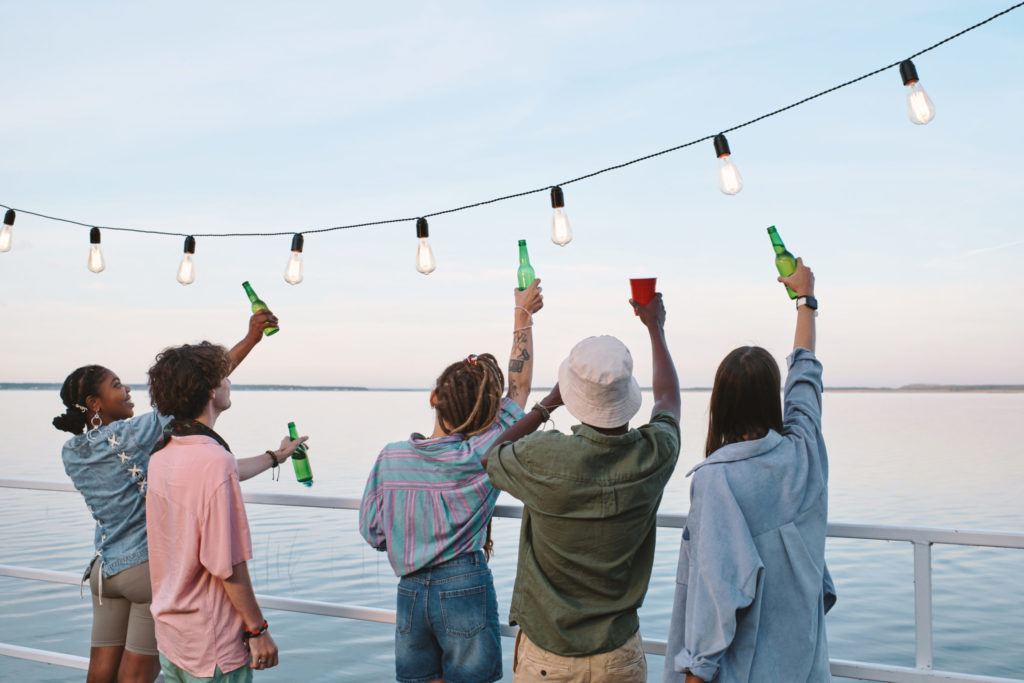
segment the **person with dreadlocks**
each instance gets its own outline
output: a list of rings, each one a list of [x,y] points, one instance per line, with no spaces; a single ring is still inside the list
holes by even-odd
[[[135,417],[129,389],[114,372],[100,365],[86,365],[75,370],[66,379],[59,394],[66,410],[51,421],[56,429],[74,434],[62,447],[64,469],[82,495],[96,524],[94,539],[95,553],[82,578],[91,582],[93,617],[88,683],[127,682],[153,682],[160,670],[153,618],[150,612],[151,593],[145,513],[148,465],[151,452],[171,418],[155,411]],[[233,371],[263,337],[264,328],[278,326],[278,319],[269,311],[262,311],[250,317],[246,336],[228,352]],[[280,449],[274,456],[262,455],[240,462],[241,479],[257,475],[287,457]]]
[[[369,475],[360,510],[360,532],[371,546],[385,552],[400,581],[398,585],[395,652],[396,680],[414,683],[453,681],[491,682],[503,677],[496,591],[487,561],[493,548],[490,523],[498,493],[491,485],[480,459],[502,432],[522,417],[532,386],[533,362],[532,316],[544,306],[538,279],[524,290],[515,292],[515,315],[507,394],[503,399],[504,375],[492,354],[471,355],[448,366],[440,375],[429,399],[436,418],[430,437],[414,432],[407,440],[388,444],[380,453]]]

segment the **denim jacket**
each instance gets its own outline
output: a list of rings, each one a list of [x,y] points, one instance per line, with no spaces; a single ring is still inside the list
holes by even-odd
[[[831,680],[824,616],[837,599],[824,557],[827,514],[828,461],[821,431],[821,365],[812,352],[799,348],[789,357],[782,434],[771,430],[764,438],[723,446],[692,469],[691,506],[681,545],[675,597],[667,646],[664,681],[683,682],[686,670],[705,680],[726,683],[749,681],[821,682]]]
[[[94,540],[95,554],[85,572],[87,577],[93,564],[99,559],[102,576],[107,578],[148,560],[145,509],[145,494],[150,453],[170,418],[154,412],[114,422],[99,429],[72,437],[63,445],[62,458],[66,472],[83,496],[96,525]]]

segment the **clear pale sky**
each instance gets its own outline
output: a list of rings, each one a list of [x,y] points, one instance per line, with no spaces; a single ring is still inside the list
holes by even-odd
[[[236,382],[425,387],[447,363],[474,351],[508,355],[518,238],[527,238],[547,304],[535,320],[536,384],[553,383],[558,363],[577,339],[601,332],[620,336],[633,350],[641,384],[650,383],[647,338],[627,305],[629,276],[656,275],[667,304],[669,341],[684,386],[710,386],[718,361],[737,344],[761,343],[781,359],[791,348],[794,310],[776,278],[765,228],[775,223],[790,249],[815,269],[820,306],[819,347],[828,385],[899,385],[907,383],[1024,383],[1024,230],[1021,213],[1024,10],[1015,11],[914,61],[938,114],[927,127],[907,120],[904,87],[894,69],[728,136],[746,188],[734,198],[719,193],[711,142],[564,188],[575,240],[562,249],[549,241],[550,200],[541,194],[430,220],[438,270],[426,277],[414,271],[415,233],[413,223],[306,236],[305,282],[293,288],[282,279],[290,238],[198,239],[195,283],[185,288],[174,281],[183,239],[104,231],[105,273],[87,271],[88,229],[18,215],[12,252],[0,254],[0,381],[60,381],[79,364],[101,362],[136,384],[161,347],[205,338],[231,345],[244,334],[249,308],[239,283],[248,278],[282,320],[282,332],[262,343],[233,378]],[[0,203],[93,223],[189,232],[290,231],[425,213],[556,182],[722,130],[915,52],[1008,6],[1011,2],[712,3],[588,2],[558,3],[89,3],[3,3]]]

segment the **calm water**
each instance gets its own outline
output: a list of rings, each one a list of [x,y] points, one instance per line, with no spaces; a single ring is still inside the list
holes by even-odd
[[[1024,453],[1014,429],[1024,413],[1024,394],[932,394],[828,393],[825,398],[825,432],[831,460],[831,521],[1024,531]],[[239,456],[254,455],[278,443],[290,419],[311,436],[311,459],[316,481],[312,494],[359,496],[373,460],[383,443],[433,428],[426,392],[252,392],[234,392],[234,405],[216,425]],[[249,564],[257,592],[393,609],[396,581],[384,556],[367,547],[357,533],[357,512],[312,510],[253,505],[248,507],[256,558]],[[1024,678],[1024,551],[936,546],[933,550],[935,666],[940,669]],[[912,666],[914,662],[912,552],[909,544],[830,539],[826,552],[841,597],[827,619],[832,657]],[[256,675],[257,681],[393,681],[393,626],[267,610],[282,655],[280,667]],[[81,572],[91,555],[92,521],[79,494],[1,490],[0,563]],[[0,577],[0,641],[88,656],[91,608],[76,587]],[[61,407],[54,391],[0,391],[0,420],[5,446],[0,458],[3,475],[65,480],[58,452],[65,438],[48,424]],[[640,617],[645,636],[666,638],[680,533],[661,531],[654,573]],[[682,476],[701,458],[708,394],[683,393],[683,449],[677,471],[666,492],[661,511],[686,513],[689,481]],[[494,526],[497,555],[492,561],[502,614],[507,615],[515,568],[518,521],[497,519]],[[13,681],[83,680],[81,672],[0,657],[0,679]],[[278,483],[268,473],[243,484],[243,490],[307,493],[286,470]],[[662,657],[649,657],[650,680],[660,680]],[[563,411],[555,415],[559,429],[568,430],[571,418]],[[505,639],[506,680],[511,680],[510,640]],[[149,403],[140,391],[135,404]]]

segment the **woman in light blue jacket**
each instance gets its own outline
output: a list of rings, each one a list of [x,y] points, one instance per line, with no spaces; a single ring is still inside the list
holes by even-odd
[[[135,417],[129,387],[122,384],[117,374],[97,364],[78,368],[65,379],[60,395],[67,411],[52,420],[55,428],[75,435],[63,445],[62,458],[66,472],[82,495],[96,524],[94,540],[95,552],[82,580],[90,580],[93,597],[93,626],[87,683],[151,683],[160,671],[152,617],[148,609],[151,598],[146,532],[145,501],[149,456],[169,419],[155,411]],[[235,368],[261,339],[264,328],[279,324],[271,312],[263,310],[250,318],[247,336],[229,351]],[[240,479],[246,479],[287,458],[295,447],[286,437],[273,459],[267,454],[239,461]]]
[[[783,406],[780,401],[780,372],[771,354],[759,347],[740,347],[729,354],[718,368],[712,393],[705,460],[692,469],[691,506],[681,545],[675,597],[667,649],[664,681],[678,683],[777,681],[791,683],[831,681],[824,616],[836,600],[835,591],[824,560],[827,511],[827,456],[821,430],[821,365],[814,354],[816,307],[813,273],[800,260],[793,276],[778,279],[798,293],[794,350],[790,357]]]

